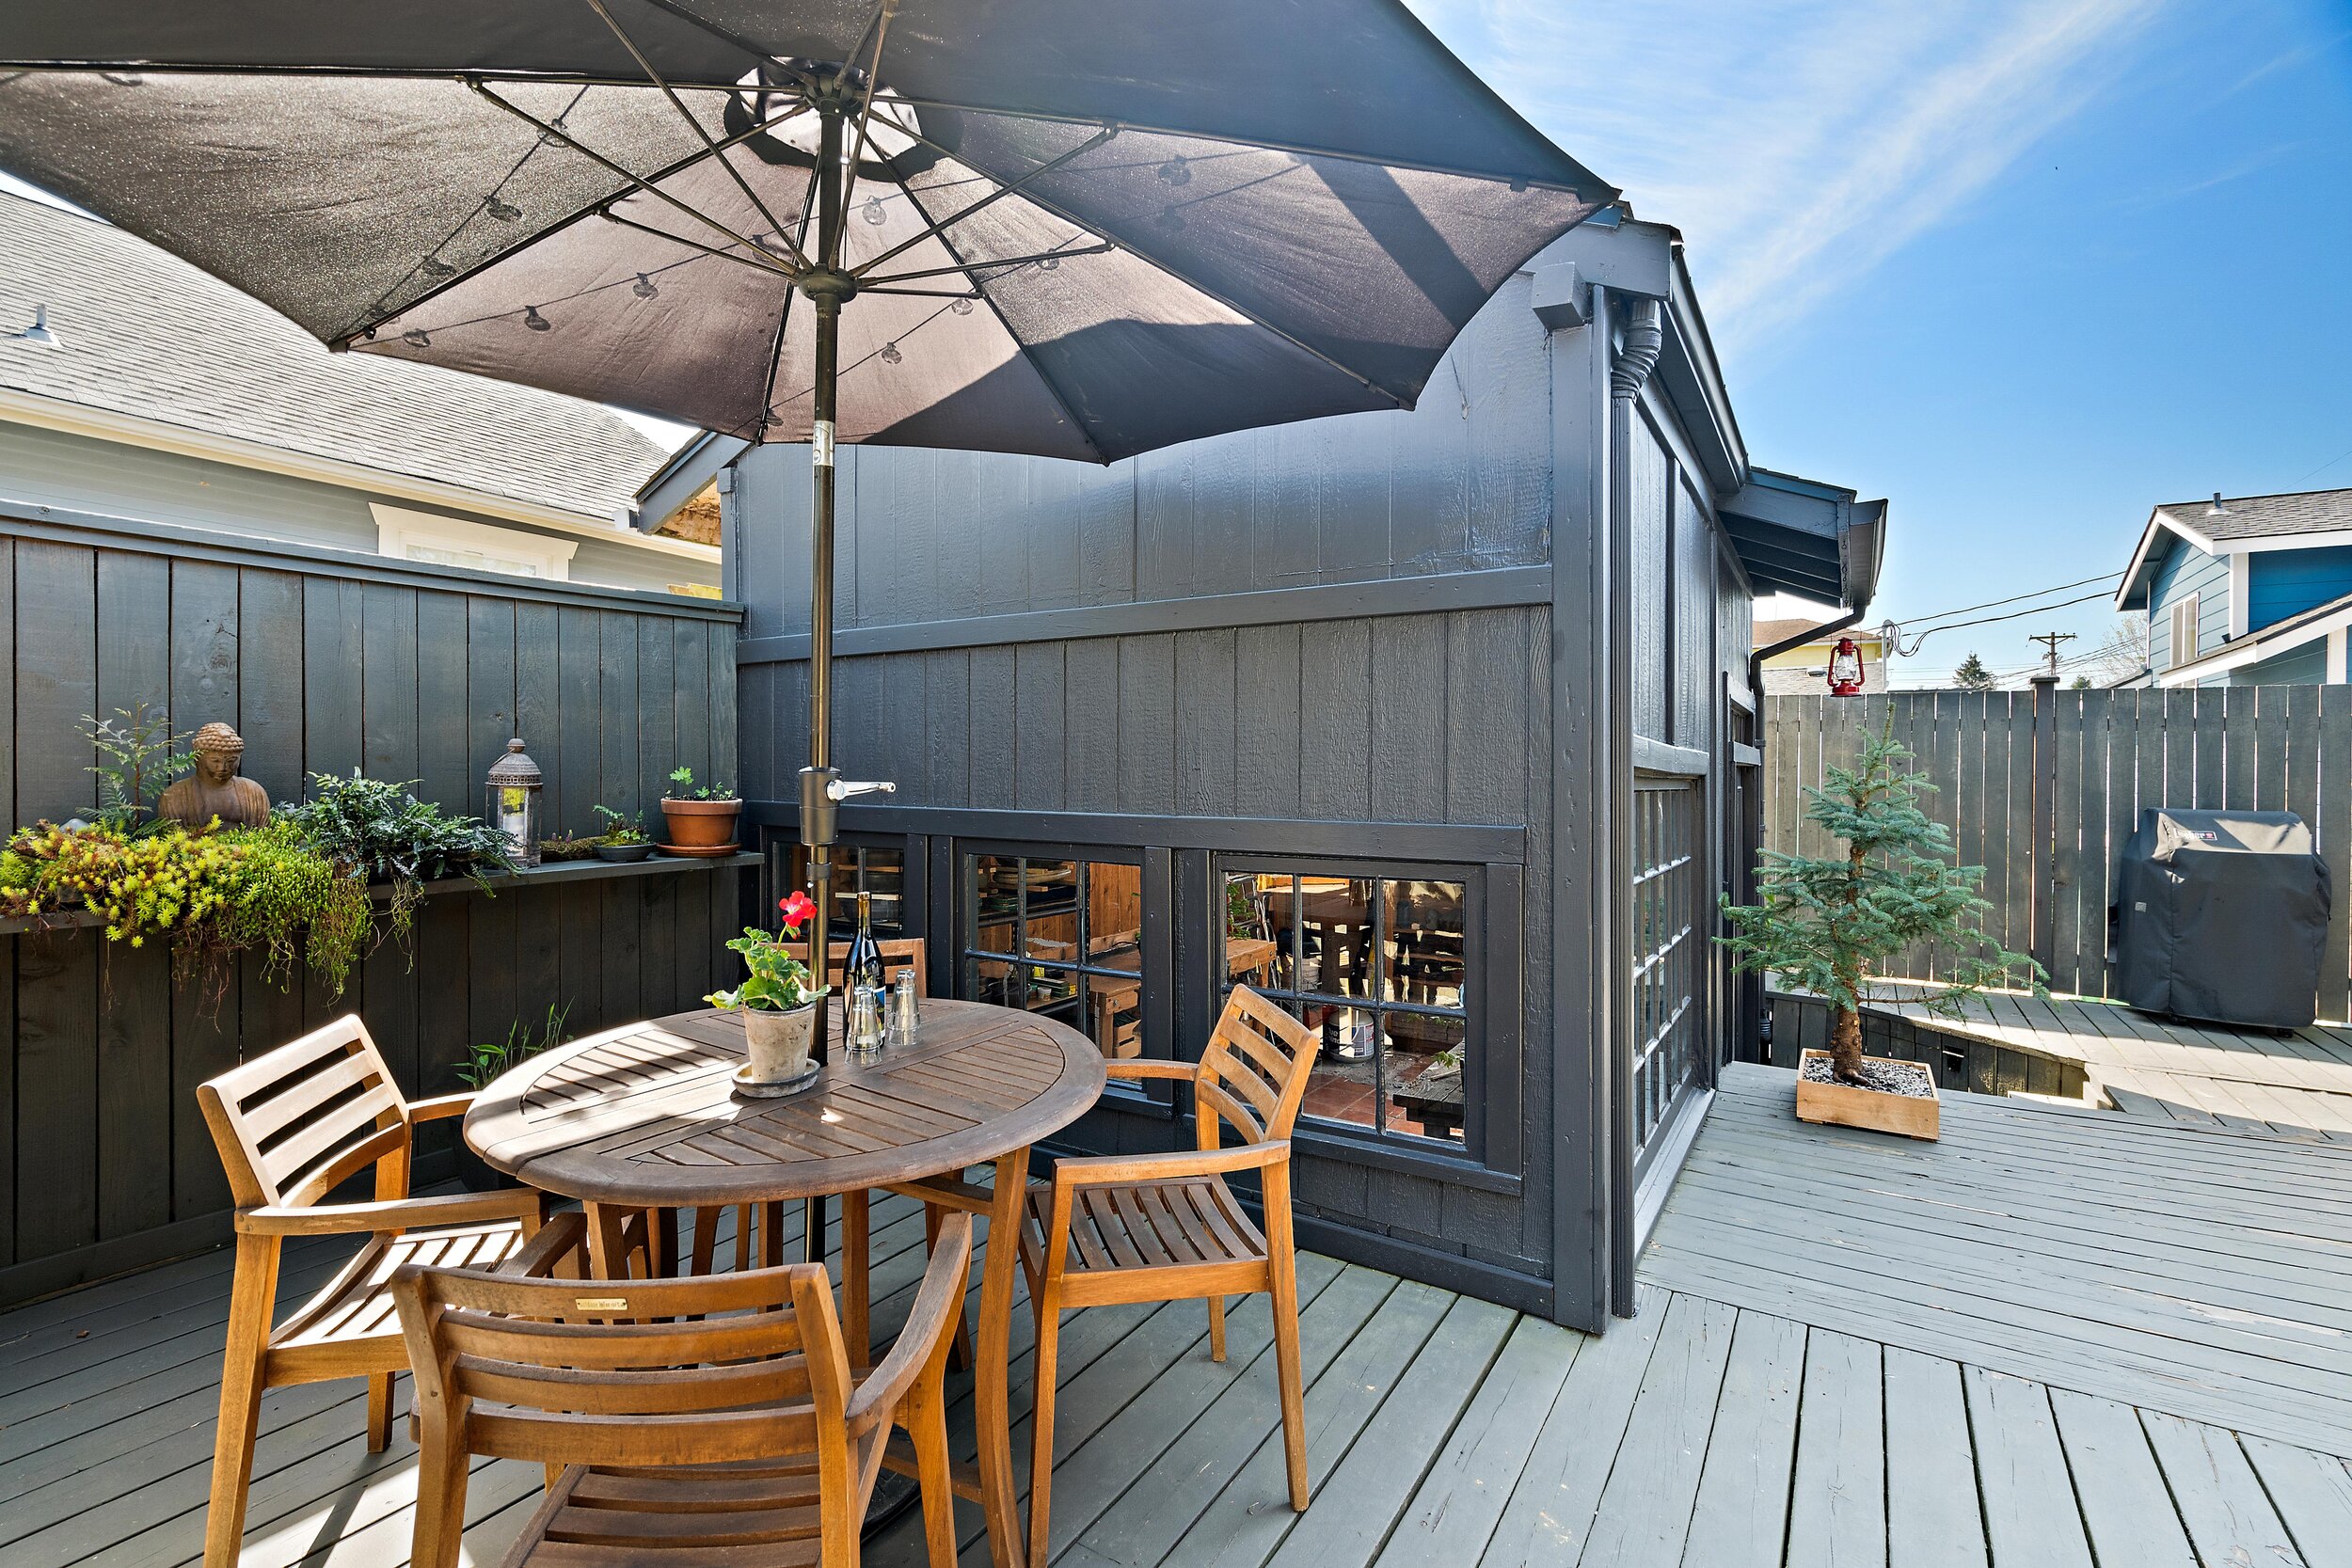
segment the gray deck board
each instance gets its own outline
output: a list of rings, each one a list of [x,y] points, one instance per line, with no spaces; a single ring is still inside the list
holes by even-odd
[[[1091,1308],[1065,1323],[1053,1562],[1073,1568],[2010,1568],[2215,1563],[2352,1567],[2352,1146],[2030,1102],[1947,1096],[1945,1140],[1931,1146],[1794,1123],[1784,1075],[1730,1069],[1644,1259],[1638,1316],[1597,1339],[1377,1271],[1301,1255],[1311,1510],[1288,1509],[1265,1302],[1235,1305],[1227,1362],[1210,1362],[1200,1304]],[[199,1556],[229,1259],[215,1252],[0,1318],[0,1568],[190,1568]],[[403,1568],[414,1522],[415,1465],[405,1435],[383,1456],[364,1452],[358,1384],[278,1390],[267,1397],[244,1561],[250,1568]],[[485,1461],[469,1485],[469,1558],[494,1559],[526,1517],[542,1480],[535,1467]],[[876,1208],[876,1323],[885,1331],[904,1315],[924,1259],[916,1213],[898,1199]],[[1012,1336],[1016,1464],[1025,1464],[1031,1323],[1016,1310]],[[912,1516],[867,1544],[873,1568],[914,1568],[925,1555]],[[332,1247],[306,1247],[288,1264],[289,1298],[333,1266]],[[951,1445],[969,1457],[968,1388],[951,1387]],[[987,1560],[976,1512],[959,1514],[962,1561]]]
[[[2328,1452],[2352,1452],[2352,1352],[2345,1308],[2352,1300],[2352,1148],[1965,1095],[1945,1096],[1943,1141],[1930,1144],[1798,1124],[1788,1113],[1791,1075],[1772,1069],[1731,1067],[1642,1263],[1651,1282],[1977,1366]]]

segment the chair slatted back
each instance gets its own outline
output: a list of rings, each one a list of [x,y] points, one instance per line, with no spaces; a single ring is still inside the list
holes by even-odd
[[[675,1280],[536,1279],[477,1270],[404,1269],[393,1283],[422,1413],[452,1424],[451,1440],[466,1451],[553,1465],[657,1465],[752,1460],[809,1451],[822,1428],[840,1432],[850,1386],[847,1357],[824,1266],[804,1264]]]
[[[895,939],[876,942],[886,980],[894,982],[898,972],[910,968],[914,971],[917,992],[925,996],[930,996],[926,942],[920,939]],[[850,943],[836,941],[828,945],[827,983],[837,990],[840,987]],[[791,943],[791,951],[805,963],[808,959],[808,943]]]
[[[1316,1031],[1250,988],[1235,986],[1202,1053],[1195,1083],[1199,1148],[1211,1150],[1219,1146],[1219,1122],[1231,1122],[1248,1142],[1289,1139],[1305,1095],[1318,1042]]]
[[[228,1173],[237,1205],[315,1205],[350,1176],[382,1161],[396,1160],[398,1173],[388,1180],[379,1170],[378,1197],[405,1196],[411,1126],[405,1099],[358,1016],[350,1014],[200,1085],[199,1098]]]

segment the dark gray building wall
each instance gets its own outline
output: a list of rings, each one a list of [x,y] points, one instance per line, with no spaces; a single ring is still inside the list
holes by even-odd
[[[96,515],[219,531],[246,538],[373,553],[379,537],[371,501],[494,527],[579,541],[570,567],[573,581],[588,584],[660,592],[673,582],[717,583],[718,572],[710,562],[647,549],[616,523],[612,541],[390,495],[30,425],[0,420],[0,499]]]
[[[1608,1310],[1610,1227],[1610,1062],[1593,1029],[1595,928],[1610,898],[1590,808],[1602,689],[1594,516],[1605,472],[1607,346],[1588,328],[1550,333],[1534,318],[1521,277],[1474,320],[1414,411],[1340,418],[1201,441],[1106,468],[970,453],[845,448],[841,469],[834,759],[846,775],[897,780],[889,806],[844,809],[844,830],[929,835],[942,880],[951,836],[1155,847],[1173,885],[1177,1053],[1195,1052],[1207,1027],[1210,855],[1219,849],[1483,865],[1486,1049],[1510,1084],[1491,1083],[1482,1165],[1304,1132],[1298,1193],[1315,1243],[1596,1326]],[[740,677],[744,791],[788,838],[793,773],[805,761],[809,476],[805,447],[772,447],[738,461],[727,496],[729,596],[747,604]],[[1735,578],[1667,438],[1645,434],[1636,509],[1654,610],[1634,622],[1655,651],[1640,691],[1652,738],[1711,748],[1723,673],[1744,660],[1746,609],[1721,606]],[[1123,1101],[1082,1123],[1077,1138],[1104,1148],[1168,1148],[1167,1114]]]

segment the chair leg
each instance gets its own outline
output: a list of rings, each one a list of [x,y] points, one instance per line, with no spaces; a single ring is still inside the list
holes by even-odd
[[[935,1374],[920,1378],[903,1416],[914,1445],[929,1568],[957,1568],[957,1535],[949,1449],[945,1418],[946,1393]]]
[[[1050,1531],[1050,1504],[1057,1391],[1059,1311],[1057,1305],[1049,1303],[1040,1305],[1033,1367],[1035,1389],[1033,1404],[1027,1561],[1041,1567],[1049,1561]]]
[[[1221,1295],[1208,1297],[1207,1305],[1212,1361],[1222,1363],[1226,1358],[1226,1323],[1225,1298]]]
[[[367,1448],[370,1452],[388,1451],[391,1437],[393,1373],[372,1374],[368,1379],[367,1425]]]
[[[420,1453],[410,1568],[459,1568],[470,1456],[444,1431],[424,1433]]]
[[[871,1365],[868,1197],[865,1189],[841,1194],[841,1228],[843,1329],[850,1367],[855,1370],[866,1370]]]
[[[1303,1401],[1303,1370],[1298,1331],[1298,1308],[1294,1256],[1286,1246],[1271,1262],[1271,1301],[1288,1485],[1293,1510],[1303,1512],[1309,1507],[1310,1494]]]
[[[967,1318],[960,1313],[957,1318],[946,1364],[950,1370],[967,1370],[974,1365]],[[925,1204],[926,1257],[935,1248],[939,1230],[946,1211],[934,1204]]]
[[[232,1289],[204,1552],[205,1568],[234,1568],[240,1553],[258,1421],[270,1315],[276,1293],[279,1245],[274,1238],[249,1237],[238,1240]]]

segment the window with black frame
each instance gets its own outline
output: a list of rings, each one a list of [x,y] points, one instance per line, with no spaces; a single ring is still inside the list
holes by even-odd
[[[1146,1055],[1143,994],[1141,869],[1139,863],[1011,852],[976,852],[963,855],[963,934],[960,961],[960,994],[971,999],[1052,1016],[1089,1036],[1108,1058]]]
[[[1224,989],[1247,983],[1320,1030],[1321,1039],[1302,1114],[1374,1134],[1466,1146],[1471,1036],[1469,999],[1472,968],[1468,873],[1399,875],[1305,864],[1231,861],[1221,865]]]
[[[832,940],[846,941],[855,932],[858,892],[870,893],[873,930],[880,940],[909,936],[911,911],[906,908],[904,894],[905,855],[902,844],[874,845],[851,842],[834,846],[832,873],[834,892]],[[785,889],[807,889],[807,849],[796,842],[785,847]]]

